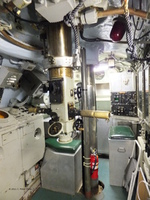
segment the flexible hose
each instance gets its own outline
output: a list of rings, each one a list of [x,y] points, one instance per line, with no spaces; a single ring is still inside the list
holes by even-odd
[[[68,12],[69,20],[70,18],[69,23],[71,26],[74,34],[75,46],[76,51],[77,50],[79,46],[79,40],[77,28],[74,24],[73,22],[73,18],[70,12],[69,14]]]
[[[129,46],[127,50],[128,51],[130,52],[132,57],[134,57],[135,52],[134,51],[134,47],[133,38],[132,29],[130,23],[129,15],[126,13],[125,14],[125,18],[127,26],[126,37],[128,45]]]
[[[75,18],[75,14],[80,10],[80,7],[81,9],[85,0],[81,0],[77,6],[73,9],[71,13],[73,18],[74,16]]]
[[[76,27],[73,22],[73,18],[74,19],[76,14],[80,9],[81,8],[83,7],[83,4],[85,0],[81,0],[77,6],[70,12],[64,17],[64,21],[66,24],[66,25],[70,26],[70,24],[72,28],[74,33],[75,41],[75,47],[76,51],[78,51],[79,45],[79,41],[78,32]]]
[[[125,13],[125,17],[127,26],[126,37],[128,45],[128,47],[126,51],[130,53],[131,55],[131,59],[135,61],[148,61],[149,63],[150,59],[149,57],[145,58],[138,58],[135,51],[135,46],[133,40],[133,36],[131,26],[129,17],[128,13]]]

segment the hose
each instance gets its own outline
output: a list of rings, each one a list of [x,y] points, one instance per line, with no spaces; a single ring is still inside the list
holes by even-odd
[[[69,21],[70,26],[71,25],[74,35],[75,45],[75,49],[78,50],[79,44],[79,40],[77,28],[74,24],[73,22],[73,18],[71,14],[72,13],[68,13],[68,16],[70,20]]]
[[[72,27],[75,39],[75,50],[77,51],[76,53],[78,52],[79,46],[79,39],[78,34],[77,27],[74,25],[73,20],[74,19],[76,14],[80,9],[81,8],[83,7],[84,3],[85,0],[81,0],[77,6],[70,12],[66,15],[64,17],[64,22],[65,22],[67,26],[71,26]]]
[[[12,36],[10,35],[5,31],[0,31],[1,34],[0,35],[2,36],[11,43],[22,48],[23,48],[27,50],[34,51],[39,51],[40,50],[41,52],[42,48],[40,47],[36,47],[29,44],[23,42],[19,40],[18,40]]]
[[[139,61],[143,62],[144,61],[148,61],[149,63],[150,59],[150,58],[138,58],[135,52],[135,46],[133,41],[133,37],[131,25],[129,17],[128,1],[129,0],[125,0],[124,9],[124,13],[127,27],[126,34],[127,44],[128,42],[128,48],[125,50],[131,54],[131,59],[135,61]]]
[[[133,41],[133,37],[130,21],[129,16],[126,12],[125,15],[125,17],[127,25],[126,37],[128,45],[128,48],[125,50],[131,54],[131,59],[135,61],[139,61],[143,62],[145,61],[149,62],[150,60],[150,58],[149,57],[145,58],[138,58],[135,51],[135,46]]]
[[[135,50],[133,40],[133,36],[131,27],[130,22],[129,16],[126,12],[125,14],[125,18],[127,27],[126,36],[127,41],[128,45],[127,52],[130,52],[131,54],[131,58],[135,57]]]

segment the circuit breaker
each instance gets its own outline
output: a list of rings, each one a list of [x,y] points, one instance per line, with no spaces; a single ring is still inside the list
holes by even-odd
[[[137,115],[137,103],[136,92],[112,92],[111,95],[111,110],[112,114],[117,115],[123,116],[127,116],[136,117]]]

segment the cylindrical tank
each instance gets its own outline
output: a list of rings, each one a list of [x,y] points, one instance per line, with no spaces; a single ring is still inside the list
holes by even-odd
[[[61,57],[68,56],[72,56],[72,47],[71,32],[71,28],[67,26],[64,22],[59,22],[57,23],[51,23],[48,27],[47,35],[48,37],[48,54],[54,57]]]

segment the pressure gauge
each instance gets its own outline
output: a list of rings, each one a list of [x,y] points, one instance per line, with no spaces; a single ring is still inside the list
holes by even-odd
[[[62,124],[59,122],[55,122],[51,124],[48,129],[48,134],[52,137],[56,137],[61,133],[62,129]]]

